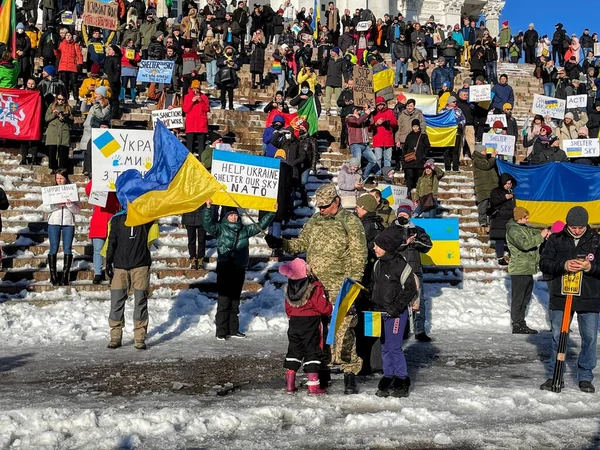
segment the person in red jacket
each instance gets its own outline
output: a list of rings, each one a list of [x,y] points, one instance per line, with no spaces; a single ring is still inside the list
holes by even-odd
[[[392,151],[395,145],[394,136],[395,131],[398,125],[396,117],[392,110],[388,108],[386,100],[380,96],[376,98],[376,110],[371,119],[373,136],[373,148],[379,168],[392,166]]]
[[[81,70],[83,59],[80,45],[74,41],[71,31],[65,34],[65,39],[60,43],[55,53],[59,61],[58,70],[60,79],[64,84],[66,89],[66,93],[72,92],[74,100],[79,100],[78,91],[78,74]]]
[[[190,91],[185,95],[183,103],[183,111],[185,114],[185,126],[187,147],[190,152],[197,156],[201,154],[205,146],[205,140],[208,133],[208,113],[210,109],[209,101],[207,96],[201,92],[200,81],[192,80]]]
[[[104,279],[102,272],[102,265],[103,259],[101,253],[108,235],[108,224],[111,219],[120,209],[120,204],[114,192],[109,192],[105,207],[94,205],[89,228],[89,237],[92,241],[93,249],[93,259],[94,275],[93,284],[100,284]],[[90,180],[85,188],[86,195],[90,196],[92,189],[92,180]]]
[[[327,299],[322,283],[315,278],[306,262],[299,257],[292,261],[281,265],[279,269],[280,273],[288,278],[288,283],[284,290],[286,314],[289,318],[288,339],[288,350],[284,364],[286,371],[286,392],[291,394],[297,391],[295,384],[297,372],[304,361],[304,370],[308,377],[308,395],[317,395],[326,394],[325,390],[320,388],[318,373],[321,367],[323,359],[322,342],[322,316],[330,316],[332,312],[332,305]]]

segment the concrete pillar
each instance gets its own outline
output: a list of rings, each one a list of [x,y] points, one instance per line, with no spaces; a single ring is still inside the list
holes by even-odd
[[[489,0],[486,5],[482,9],[482,13],[485,18],[486,26],[490,32],[490,36],[494,37],[498,37],[500,29],[499,23],[500,15],[505,5],[505,1],[495,0]]]
[[[446,3],[445,9],[446,15],[445,20],[445,24],[453,26],[458,23],[462,27],[462,22],[461,17],[465,0],[451,0]]]

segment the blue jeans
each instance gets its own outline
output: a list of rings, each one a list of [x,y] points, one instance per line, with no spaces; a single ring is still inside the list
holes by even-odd
[[[378,164],[380,168],[387,167],[391,166],[392,152],[392,147],[377,147],[373,149]]]
[[[389,377],[394,377],[405,378],[407,375],[407,366],[405,357],[402,348],[403,336],[408,320],[408,309],[405,309],[403,313],[398,318],[394,318],[386,316],[383,319],[383,323],[381,341],[381,351],[384,376]]]
[[[61,232],[62,232],[63,246],[63,250],[64,254],[72,254],[72,245],[74,234],[74,226],[48,225],[48,234],[50,245],[49,255],[57,255],[60,243]]]
[[[396,62],[396,67],[394,85],[401,85],[399,84],[406,85],[407,83],[407,76],[408,62],[406,61],[402,62],[398,59]],[[400,83],[400,74],[402,74],[402,83]]]
[[[453,71],[455,66],[455,62],[456,58],[454,57],[445,57],[447,64],[448,67]]]
[[[578,381],[593,381],[593,371],[596,366],[597,356],[597,342],[599,318],[599,313],[589,313],[577,313],[577,317],[581,339],[581,350],[578,358],[577,367],[577,377]],[[552,353],[548,367],[549,378],[553,378],[557,350],[560,337],[560,332],[563,315],[563,311],[559,310],[552,310],[550,313],[552,336]]]
[[[277,75],[278,81],[278,91],[280,91],[284,92],[285,88],[285,73],[282,71],[283,72]]]
[[[437,212],[438,204],[436,199],[435,203],[435,207],[428,211],[424,212],[421,211],[421,206],[419,205],[418,204],[413,213],[413,217],[418,217],[422,214],[424,215],[423,218],[436,218],[437,216]]]
[[[361,159],[362,156],[367,160],[367,164],[363,172],[363,179],[366,179],[373,172],[377,165],[377,161],[376,156],[372,149],[366,144],[350,144],[350,149],[352,156]],[[379,166],[377,170],[380,170]]]
[[[554,97],[556,88],[557,87],[553,84],[555,83],[545,83],[543,84],[544,94],[545,96]]]
[[[497,61],[489,61],[491,62],[486,62],[486,74],[488,81],[493,83],[497,83]]]
[[[93,263],[94,275],[101,275],[102,273],[103,258],[100,253],[105,243],[105,239],[99,238],[92,238],[93,252]]]
[[[308,169],[303,172],[302,172],[300,177],[301,183],[303,186],[307,184],[308,182],[309,177],[310,173],[310,169]]]
[[[206,63],[207,81],[209,88],[214,88],[215,86],[215,79],[217,72],[217,64],[216,60],[212,60],[212,61]]]
[[[273,236],[278,238],[281,237],[281,230],[282,226],[281,222],[272,222],[270,226],[269,227],[269,234]]]

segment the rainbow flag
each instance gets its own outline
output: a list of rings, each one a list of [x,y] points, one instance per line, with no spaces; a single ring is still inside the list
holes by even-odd
[[[132,169],[125,171],[116,180],[116,191],[118,199],[127,211],[126,225],[132,227],[148,223],[162,217],[181,214],[195,210],[199,207],[216,192],[222,189],[221,185],[187,149],[163,123],[158,121],[155,128],[154,139],[154,162],[152,167],[143,178],[139,171]]]
[[[458,125],[454,111],[450,110],[445,110],[438,114],[433,116],[427,115],[424,116],[426,124],[426,131],[431,147],[449,147],[454,146],[458,130]]]
[[[282,72],[282,65],[280,61],[273,61],[272,66],[271,73],[276,74],[281,74]]]
[[[334,345],[336,333],[347,314],[353,305],[361,290],[365,289],[364,287],[355,281],[349,278],[346,278],[337,296],[332,312],[331,321],[326,340],[327,345]]]
[[[0,0],[0,43],[6,44],[7,48],[11,48],[12,50],[13,57],[16,57],[16,0]]]
[[[381,337],[382,325],[382,317],[384,313],[376,311],[364,311],[364,335],[367,337]]]
[[[428,266],[456,267],[461,265],[459,230],[459,218],[446,218],[444,219],[410,219],[414,224],[423,228],[430,237],[433,245],[429,252],[420,254],[422,264]]]
[[[565,221],[568,211],[575,206],[582,206],[588,211],[590,224],[600,224],[600,167],[568,163],[557,163],[528,166],[522,166],[496,160],[500,175],[508,172],[517,182],[514,191],[517,206],[525,207],[530,212],[530,221],[535,224],[550,225],[559,220]]]

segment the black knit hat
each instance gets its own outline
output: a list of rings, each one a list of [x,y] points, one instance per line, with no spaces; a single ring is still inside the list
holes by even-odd
[[[588,224],[589,216],[587,210],[580,206],[575,206],[569,210],[567,215],[566,220],[567,225],[579,227],[586,227]]]
[[[375,238],[375,244],[382,249],[389,253],[394,253],[403,242],[397,238],[392,232],[385,232],[390,229],[385,229]]]

